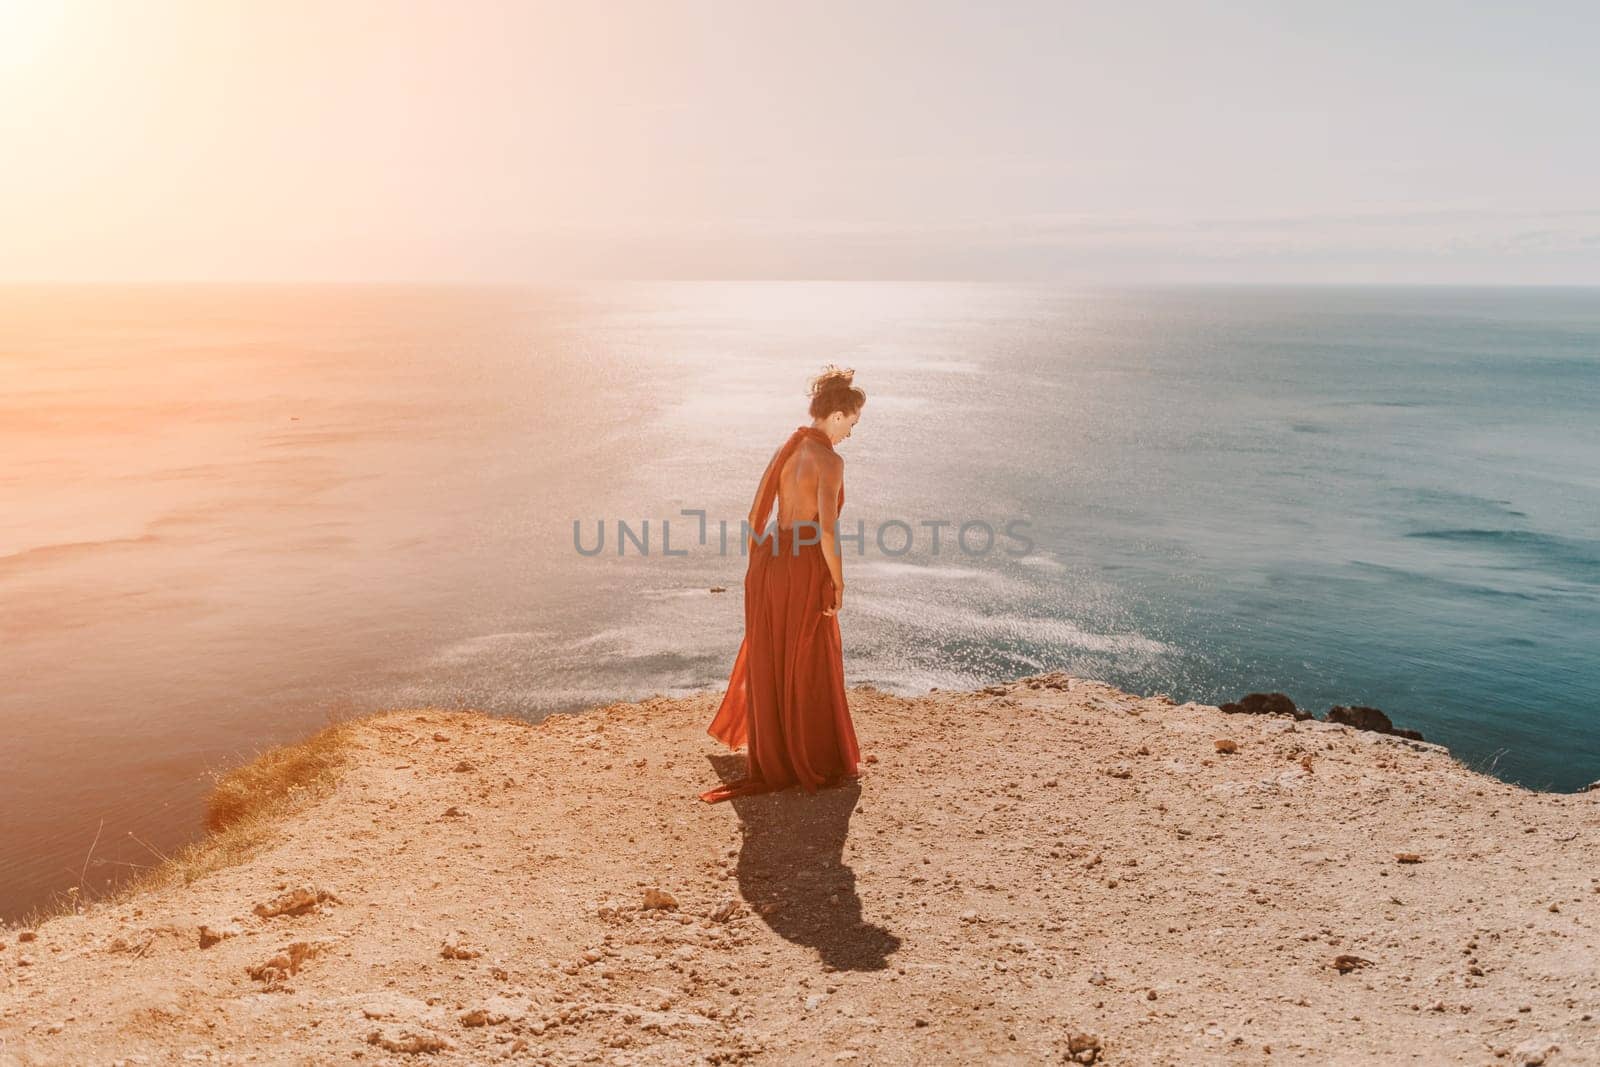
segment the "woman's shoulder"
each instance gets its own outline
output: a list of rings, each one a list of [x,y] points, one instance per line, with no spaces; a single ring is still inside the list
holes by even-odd
[[[810,454],[816,455],[831,462],[843,463],[843,457],[831,447],[813,438],[805,438],[800,445]]]

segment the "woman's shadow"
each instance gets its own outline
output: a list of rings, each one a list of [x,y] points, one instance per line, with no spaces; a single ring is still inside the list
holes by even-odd
[[[887,956],[900,947],[900,938],[881,927],[863,921],[854,872],[841,859],[850,819],[860,797],[860,784],[853,781],[809,794],[799,788],[733,798],[731,802],[740,820],[743,840],[736,871],[742,896],[761,920],[786,940],[815,948],[824,964],[836,970],[881,970],[887,966]],[[709,757],[716,773],[726,783],[743,777],[744,759],[727,753]]]

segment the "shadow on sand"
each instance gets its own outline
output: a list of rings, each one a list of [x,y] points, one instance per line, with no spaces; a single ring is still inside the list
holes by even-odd
[[[854,872],[843,862],[842,851],[861,791],[859,783],[851,782],[809,794],[798,788],[731,799],[740,821],[743,840],[736,871],[741,893],[758,918],[787,941],[815,948],[824,964],[838,970],[882,970],[901,940],[884,928],[863,921]],[[728,754],[708,757],[724,783],[742,778],[745,767],[744,757]]]

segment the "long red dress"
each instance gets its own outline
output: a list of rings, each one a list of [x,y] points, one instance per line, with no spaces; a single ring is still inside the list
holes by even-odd
[[[841,639],[837,615],[822,615],[833,601],[833,582],[820,544],[796,543],[818,540],[814,527],[782,528],[766,541],[751,541],[744,587],[745,634],[732,668],[726,694],[707,732],[733,749],[748,745],[748,777],[700,794],[708,803],[799,784],[808,791],[858,774],[859,750],[848,708],[844,684]],[[802,425],[787,439],[774,464],[770,484],[764,485],[755,510],[763,524],[771,511],[784,463],[807,437],[833,449],[825,432]],[[845,496],[841,483],[838,502],[841,509]]]

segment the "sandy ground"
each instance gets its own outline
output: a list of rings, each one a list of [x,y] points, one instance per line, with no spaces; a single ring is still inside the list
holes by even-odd
[[[466,713],[399,711],[362,724],[341,785],[284,824],[281,839],[247,863],[195,881],[0,935],[0,1064],[333,1063],[1062,1063],[1600,1063],[1600,794],[1533,794],[1471,772],[1434,747],[1349,729],[1132,696],[1097,682],[1052,674],[979,693],[933,693],[914,701],[860,688],[850,698],[868,762],[858,785],[704,805],[694,795],[742,765],[703,734],[717,696],[623,704],[533,724]]]

